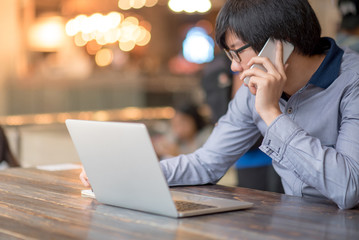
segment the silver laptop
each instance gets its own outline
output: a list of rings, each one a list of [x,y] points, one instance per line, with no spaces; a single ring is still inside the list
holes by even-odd
[[[67,119],[66,122],[67,127],[80,159],[86,172],[97,200],[102,203],[176,218],[228,211],[243,209],[251,207],[252,203],[235,200],[225,199],[172,191],[168,188],[167,183],[161,170],[158,159],[153,148],[148,132],[144,124],[138,123],[106,122],[78,120]]]

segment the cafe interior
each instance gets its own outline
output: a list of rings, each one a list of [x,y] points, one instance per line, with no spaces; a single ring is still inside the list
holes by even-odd
[[[331,239],[359,239],[359,208],[343,209],[333,201],[338,194],[326,185],[343,190],[343,202],[349,201],[351,195],[358,197],[357,161],[339,162],[339,158],[334,161],[319,159],[315,165],[307,165],[304,171],[310,171],[322,189],[327,189],[328,199],[318,198],[305,183],[305,174],[297,174],[295,166],[291,176],[293,189],[307,190],[305,197],[299,192],[284,194],[283,189],[265,189],[240,185],[240,170],[234,164],[217,184],[206,184],[215,181],[203,180],[203,185],[192,184],[184,186],[174,180],[166,182],[160,167],[170,166],[172,160],[159,162],[164,158],[190,152],[203,144],[239,86],[235,84],[235,75],[230,69],[230,61],[215,43],[214,25],[219,11],[227,0],[0,0],[0,9],[0,154],[0,239],[156,239],[204,239],[208,240],[229,239]],[[125,141],[116,135],[112,128],[88,128],[79,135],[85,144],[76,145],[89,161],[85,165],[92,186],[87,185],[80,159],[65,123],[67,119],[105,121],[95,126],[119,126],[118,122],[145,123],[149,134],[142,132],[146,143],[132,154],[129,145],[139,142],[136,134],[128,134],[129,124],[125,124],[127,133]],[[341,19],[336,0],[308,0],[319,19],[323,36],[336,37]],[[273,186],[283,186],[279,176],[271,173],[272,159],[265,167],[243,169],[245,182],[267,182],[278,179]],[[189,136],[193,137],[193,120],[178,113],[183,103],[197,108],[191,111],[200,121],[202,131],[195,140],[187,141]],[[198,216],[187,207],[187,215],[181,215],[171,197],[184,195],[182,203],[195,203]],[[196,170],[210,173],[213,169],[198,161],[204,168],[192,170],[190,165],[182,164],[174,170],[187,173],[182,178],[191,183],[191,175]],[[341,172],[348,171],[348,183],[341,185],[344,181],[332,165],[333,175],[317,167],[324,162],[326,167],[333,163],[343,167]],[[219,199],[237,205],[218,208]],[[101,142],[104,137],[92,137],[94,132],[112,136]],[[177,148],[172,144],[174,140],[182,140]],[[223,56],[227,63],[217,62]],[[263,168],[269,177],[263,176]]]
[[[206,101],[206,94],[201,84],[206,68],[220,51],[214,40],[214,24],[216,16],[225,0],[50,0],[1,0],[0,5],[1,47],[0,62],[0,121],[9,142],[10,149],[22,167],[33,167],[45,165],[78,164],[79,160],[64,123],[68,118],[85,120],[145,122],[152,131],[167,132],[170,119],[174,116],[174,106],[183,101],[191,101],[200,106],[201,114],[209,120],[211,112]],[[325,0],[310,0],[322,26],[323,35],[334,37],[336,33],[339,19],[339,13],[333,1]],[[222,178],[225,184],[235,184],[229,173],[228,178]]]

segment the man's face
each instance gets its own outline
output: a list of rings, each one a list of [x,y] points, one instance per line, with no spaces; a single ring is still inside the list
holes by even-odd
[[[234,72],[239,72],[239,73],[251,67],[247,65],[247,64],[251,58],[257,55],[254,50],[250,47],[249,47],[238,53],[239,59],[240,57],[240,62],[235,61],[237,60],[232,60],[231,65],[231,70]],[[225,35],[226,43],[230,50],[236,50],[246,45],[242,40],[235,35],[232,31],[228,30]]]

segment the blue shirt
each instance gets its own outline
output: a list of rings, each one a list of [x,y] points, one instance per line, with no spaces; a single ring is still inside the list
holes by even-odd
[[[267,155],[260,150],[258,149],[252,149],[254,150],[250,150],[241,157],[235,164],[235,168],[238,169],[254,168],[263,167],[267,166],[272,165],[272,159]]]
[[[260,135],[264,136],[260,149],[273,159],[273,166],[281,177],[285,193],[290,195],[325,198],[332,200],[342,209],[351,208],[358,204],[359,199],[359,56],[354,52],[348,49],[344,52],[335,44],[334,40],[327,38],[330,47],[321,65],[306,85],[287,100],[281,98],[279,103],[282,113],[270,126],[266,125],[255,109],[255,96],[250,93],[247,87],[241,87],[234,98],[230,103],[227,113],[222,117],[204,146],[192,154],[179,156],[171,159],[161,161],[160,165],[169,185],[193,185],[211,183],[215,183],[224,175],[228,168],[254,144]]]

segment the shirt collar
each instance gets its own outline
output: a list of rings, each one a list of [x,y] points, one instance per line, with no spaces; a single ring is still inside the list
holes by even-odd
[[[309,83],[322,88],[326,88],[330,86],[339,75],[340,68],[342,57],[344,53],[344,51],[340,48],[338,46],[332,38],[325,37],[322,40],[327,42],[329,48],[326,53],[326,56],[320,66],[310,79]]]

